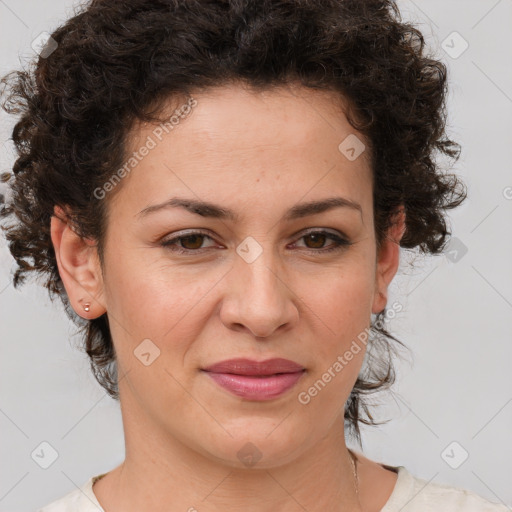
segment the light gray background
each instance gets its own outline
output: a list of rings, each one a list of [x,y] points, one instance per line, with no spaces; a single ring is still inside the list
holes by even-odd
[[[399,299],[406,311],[391,324],[393,332],[412,349],[414,359],[398,364],[398,381],[391,393],[380,395],[377,416],[393,420],[378,429],[363,429],[364,454],[369,458],[392,465],[403,465],[420,478],[467,488],[493,501],[512,505],[512,393],[510,365],[512,358],[510,326],[512,318],[512,175],[511,171],[512,123],[512,0],[403,0],[398,3],[405,18],[416,22],[439,57],[449,66],[450,79],[449,114],[449,134],[462,145],[462,156],[453,170],[462,175],[470,191],[466,204],[450,215],[454,235],[468,250],[456,261],[448,254],[417,262],[413,271],[406,264],[409,255],[404,252],[399,276],[394,281],[389,304]],[[0,425],[2,433],[1,452],[0,511],[33,510],[83,484],[90,476],[111,470],[124,459],[123,431],[118,404],[106,396],[89,372],[88,359],[74,347],[78,340],[60,305],[50,301],[45,290],[34,283],[14,291],[9,276],[13,262],[2,237],[0,244],[1,378]],[[0,71],[2,75],[33,55],[30,43],[43,30],[51,31],[73,12],[74,1],[0,0]],[[9,137],[13,121],[2,114],[0,126],[0,171],[10,170],[14,159]],[[59,457],[46,471],[36,464],[30,454],[45,440],[58,451]],[[458,58],[453,58],[443,50],[443,41],[460,50],[460,41],[449,35],[456,30],[470,45]],[[470,456],[458,469],[452,469],[441,455],[451,442],[457,442],[449,460],[458,460],[465,449]]]

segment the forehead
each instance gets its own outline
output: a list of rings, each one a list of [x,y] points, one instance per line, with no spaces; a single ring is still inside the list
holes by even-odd
[[[333,144],[356,132],[346,118],[345,111],[349,106],[348,101],[337,92],[329,90],[315,90],[292,83],[259,90],[252,89],[245,85],[235,83],[209,89],[193,94],[194,107],[188,108],[191,98],[181,97],[170,98],[161,108],[162,124],[137,123],[132,127],[128,139],[129,150],[136,150],[148,135],[172,145],[179,151],[187,138],[186,150],[188,154],[200,153],[204,150],[220,154],[234,151],[238,153],[257,151],[261,147],[277,149],[294,146],[298,153],[308,152],[317,145],[319,151],[332,149]],[[187,113],[175,115],[185,107],[189,109]],[[362,161],[368,158],[369,152],[362,152]],[[365,137],[357,132],[358,137],[363,141]],[[313,156],[319,156],[317,150]]]
[[[185,115],[174,117],[173,123],[165,123],[177,109],[187,104],[187,99],[172,98],[162,111],[163,124],[135,124],[130,134],[128,153],[137,152],[150,141],[151,149],[122,185],[138,189],[138,204],[142,208],[179,190],[200,199],[214,196],[218,201],[235,203],[234,190],[245,200],[264,203],[270,185],[281,199],[288,195],[291,203],[298,202],[302,196],[308,195],[307,199],[332,196],[334,187],[359,203],[368,201],[372,182],[368,151],[364,150],[364,137],[350,125],[344,113],[345,104],[338,93],[331,91],[318,91],[295,86],[279,87],[256,92],[239,85],[230,85],[192,94],[196,103]],[[345,153],[347,140],[351,141],[356,136],[360,154],[353,160]]]

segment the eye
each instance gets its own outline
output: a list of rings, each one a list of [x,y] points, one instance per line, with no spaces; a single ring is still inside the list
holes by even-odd
[[[299,240],[303,239],[310,242],[306,247],[310,252],[317,253],[327,253],[333,251],[342,250],[353,243],[334,233],[323,230],[315,230],[307,232]],[[183,254],[200,253],[204,249],[203,244],[205,240],[209,240],[214,241],[212,237],[200,231],[193,231],[183,235],[177,236],[161,241],[160,245],[178,254]],[[334,241],[331,247],[323,248],[325,242],[330,239]]]
[[[180,254],[184,253],[197,252],[202,248],[203,240],[208,239],[214,241],[211,237],[200,231],[194,231],[187,234],[164,240],[160,243],[162,247],[167,248],[172,251]]]
[[[310,231],[304,235],[299,239],[310,240],[311,244],[305,246],[313,252],[328,253],[328,252],[345,249],[348,246],[353,244],[346,239],[333,233],[323,230],[313,230],[315,231]],[[328,248],[323,248],[324,243],[329,239],[333,240],[335,242]]]

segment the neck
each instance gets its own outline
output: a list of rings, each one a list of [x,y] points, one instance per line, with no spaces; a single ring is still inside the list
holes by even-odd
[[[116,509],[128,512],[145,509],[156,512],[174,510],[213,512],[243,510],[249,512],[273,512],[278,509],[283,512],[314,511],[361,511],[355,484],[352,466],[345,442],[342,415],[335,421],[326,437],[283,464],[261,466],[257,464],[249,468],[236,467],[195,450],[164,432],[156,430],[154,425],[145,425],[140,416],[124,417],[126,452],[126,459],[121,465],[97,482],[94,487],[94,492],[103,508],[107,511]],[[123,416],[129,416],[123,407]]]

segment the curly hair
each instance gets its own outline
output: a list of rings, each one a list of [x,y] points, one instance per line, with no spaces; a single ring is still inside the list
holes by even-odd
[[[53,47],[30,62],[28,68],[12,71],[3,77],[2,107],[7,113],[20,115],[11,133],[17,154],[11,173],[4,175],[12,193],[0,214],[14,222],[2,226],[17,267],[12,280],[16,288],[30,272],[44,275],[51,300],[57,295],[80,330],[95,378],[112,398],[119,399],[116,358],[108,321],[108,312],[96,319],[84,320],[73,311],[60,278],[50,234],[50,221],[56,205],[65,207],[78,235],[95,240],[102,265],[110,195],[100,200],[93,194],[127,159],[129,133],[137,121],[155,122],[169,98],[177,98],[237,81],[259,90],[297,82],[307,88],[335,91],[348,102],[347,119],[368,141],[372,172],[375,237],[379,248],[399,206],[406,211],[406,229],[399,246],[432,254],[441,253],[450,235],[444,211],[459,205],[466,197],[466,187],[456,175],[445,172],[435,160],[438,153],[457,161],[461,146],[446,137],[447,66],[426,51],[423,34],[412,24],[403,22],[394,0],[93,0],[78,7],[73,16],[51,34]],[[371,321],[371,338],[362,370],[344,407],[345,425],[361,444],[359,424],[375,425],[366,396],[394,383],[393,342],[405,346],[385,329],[386,308]]]

